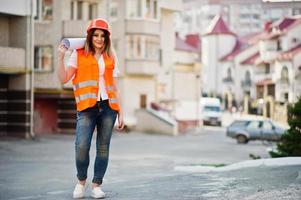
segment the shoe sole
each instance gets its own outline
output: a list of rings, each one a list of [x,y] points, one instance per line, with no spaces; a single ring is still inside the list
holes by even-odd
[[[73,199],[83,199],[85,197],[83,196],[73,196]]]
[[[90,196],[96,199],[101,199],[105,198],[105,195],[100,197],[97,197],[93,195]]]

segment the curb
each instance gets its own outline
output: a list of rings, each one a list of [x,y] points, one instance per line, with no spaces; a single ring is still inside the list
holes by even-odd
[[[256,167],[265,166],[284,166],[301,165],[301,157],[284,157],[282,158],[271,158],[265,159],[249,160],[232,164],[227,166],[220,167],[202,166],[175,166],[174,169],[175,171],[190,172],[198,172],[202,173],[209,172],[218,172],[236,170],[246,168]]]

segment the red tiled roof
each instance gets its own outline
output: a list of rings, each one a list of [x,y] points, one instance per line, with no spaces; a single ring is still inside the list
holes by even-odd
[[[256,60],[259,56],[260,55],[258,51],[257,52],[249,57],[240,63],[243,65],[253,65],[254,64]]]
[[[271,29],[273,31],[264,31],[265,34],[262,35],[260,39],[264,40],[268,40],[277,38],[282,35],[286,33],[287,31],[291,29],[297,25],[301,23],[301,17],[299,16],[294,16],[296,17],[288,18],[284,18],[277,21],[272,24]]]
[[[186,37],[185,42],[194,47],[198,49],[202,48],[201,47],[200,42],[201,42],[199,34],[190,34],[186,35]]]
[[[287,51],[283,52],[279,55],[277,56],[277,60],[289,60],[293,58],[294,56],[295,55],[300,52],[301,52],[301,44],[298,45],[292,48]]]
[[[238,55],[244,48],[245,50],[244,45],[239,39],[238,41],[237,39],[236,44],[233,50],[231,51],[233,52],[231,52],[220,59],[220,61],[230,61],[234,59],[236,55]]]
[[[183,51],[196,52],[200,52],[200,50],[190,45],[183,40],[176,34],[176,44],[175,49],[178,50]]]
[[[278,29],[282,31],[292,25],[297,19],[293,18],[285,18],[287,17],[283,18],[282,20],[278,21],[276,21],[274,27],[280,28]]]
[[[230,31],[230,30],[226,24],[225,23],[223,19],[220,15],[217,15],[213,20],[210,25],[209,24],[208,30],[205,35],[222,34],[228,34],[237,36],[236,35],[236,34]]]
[[[240,41],[244,42],[242,43],[250,44],[250,45],[254,44],[258,42],[260,38],[263,33],[264,32],[258,32],[256,33],[252,33],[245,35],[241,37],[240,36]]]

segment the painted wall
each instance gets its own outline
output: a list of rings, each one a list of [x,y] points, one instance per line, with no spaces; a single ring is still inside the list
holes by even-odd
[[[122,97],[122,103],[124,111],[125,124],[132,125],[136,124],[136,118],[135,114],[136,110],[140,108],[140,95],[145,94],[147,97],[147,106],[149,106],[151,102],[155,100],[156,84],[155,79],[151,78],[143,77],[129,77],[131,76],[123,78],[123,83],[124,93]]]
[[[222,72],[221,67],[223,66],[219,62],[220,58],[230,53],[233,49],[235,45],[236,41],[235,36],[231,35],[210,35],[202,37],[202,56],[203,70],[202,74],[203,80],[203,92],[208,93],[221,94],[222,90]]]
[[[57,114],[57,110],[58,108],[56,104],[53,104],[53,100],[49,99],[37,99],[35,100],[34,109],[34,132],[37,134],[47,134],[51,133],[52,134],[57,132],[57,121],[58,117]]]

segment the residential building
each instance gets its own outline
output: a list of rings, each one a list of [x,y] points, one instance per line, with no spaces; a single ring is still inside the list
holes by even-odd
[[[232,52],[237,44],[237,35],[230,31],[230,30],[225,23],[221,16],[217,15],[212,22],[208,28],[207,32],[202,36],[202,75],[203,79],[202,86],[202,91],[203,95],[210,96],[221,96],[222,91],[222,78],[225,78],[223,81],[226,82],[233,82],[233,72],[230,68],[227,72],[227,77],[222,77],[222,69],[219,63],[219,59],[223,57]]]
[[[185,40],[181,39],[176,33],[176,42],[174,58],[173,57],[174,63],[171,73],[171,87],[172,93],[173,107],[172,108],[175,120],[177,120],[179,128],[179,132],[184,132],[191,128],[194,128],[198,126],[201,113],[200,112],[200,106],[199,106],[201,94],[201,42],[198,34],[194,35],[187,35]]]
[[[129,0],[125,1],[117,0],[113,1],[103,0],[61,0],[27,0],[13,8],[16,2],[1,2],[1,37],[1,49],[3,58],[0,64],[1,72],[1,93],[3,93],[1,103],[1,122],[2,132],[12,132],[16,129],[24,131],[23,135],[51,133],[74,133],[76,113],[71,83],[61,85],[57,77],[57,46],[63,38],[76,37],[86,37],[86,28],[91,19],[98,17],[106,18],[110,22],[112,30],[112,40],[117,53],[120,72],[120,91],[125,114],[125,121],[127,125],[135,125],[135,113],[136,109],[149,107],[150,102],[156,101],[158,97],[158,81],[157,76],[161,68],[168,68],[174,49],[173,13],[181,8],[181,1],[153,0]],[[71,52],[67,52],[66,61]],[[18,28],[23,32],[14,31]],[[18,59],[13,58],[18,54]]]
[[[33,137],[33,103],[33,86],[32,82],[33,78],[32,68],[33,64],[33,5],[31,0],[11,0],[9,1],[1,1],[0,4],[0,135],[4,135],[22,137]]]
[[[34,17],[35,21],[34,26],[34,70],[35,74],[34,81],[34,95],[35,99],[34,104],[34,131],[36,134],[53,133],[73,133],[75,128],[76,120],[76,111],[71,82],[65,85],[61,85],[57,77],[58,61],[57,46],[63,38],[86,37],[86,29],[91,19],[98,17],[108,18],[108,12],[107,10],[109,1],[101,0],[84,1],[72,0],[35,0],[35,5],[36,13]],[[72,53],[68,51],[68,56]],[[66,55],[66,60],[69,58]]]
[[[264,30],[259,33],[250,35],[246,37],[236,37],[237,45],[231,48],[230,53],[221,58],[217,56],[219,69],[223,71],[222,77],[227,77],[223,79],[222,92],[216,94],[223,96],[225,101],[225,107],[238,106],[233,104],[231,100],[235,99],[238,104],[244,106],[246,112],[252,112],[276,119],[280,121],[285,121],[287,112],[286,107],[287,103],[292,103],[296,101],[301,92],[300,88],[301,44],[301,39],[299,34],[301,31],[301,19],[299,15],[294,17],[285,17],[273,23],[267,23]]]

